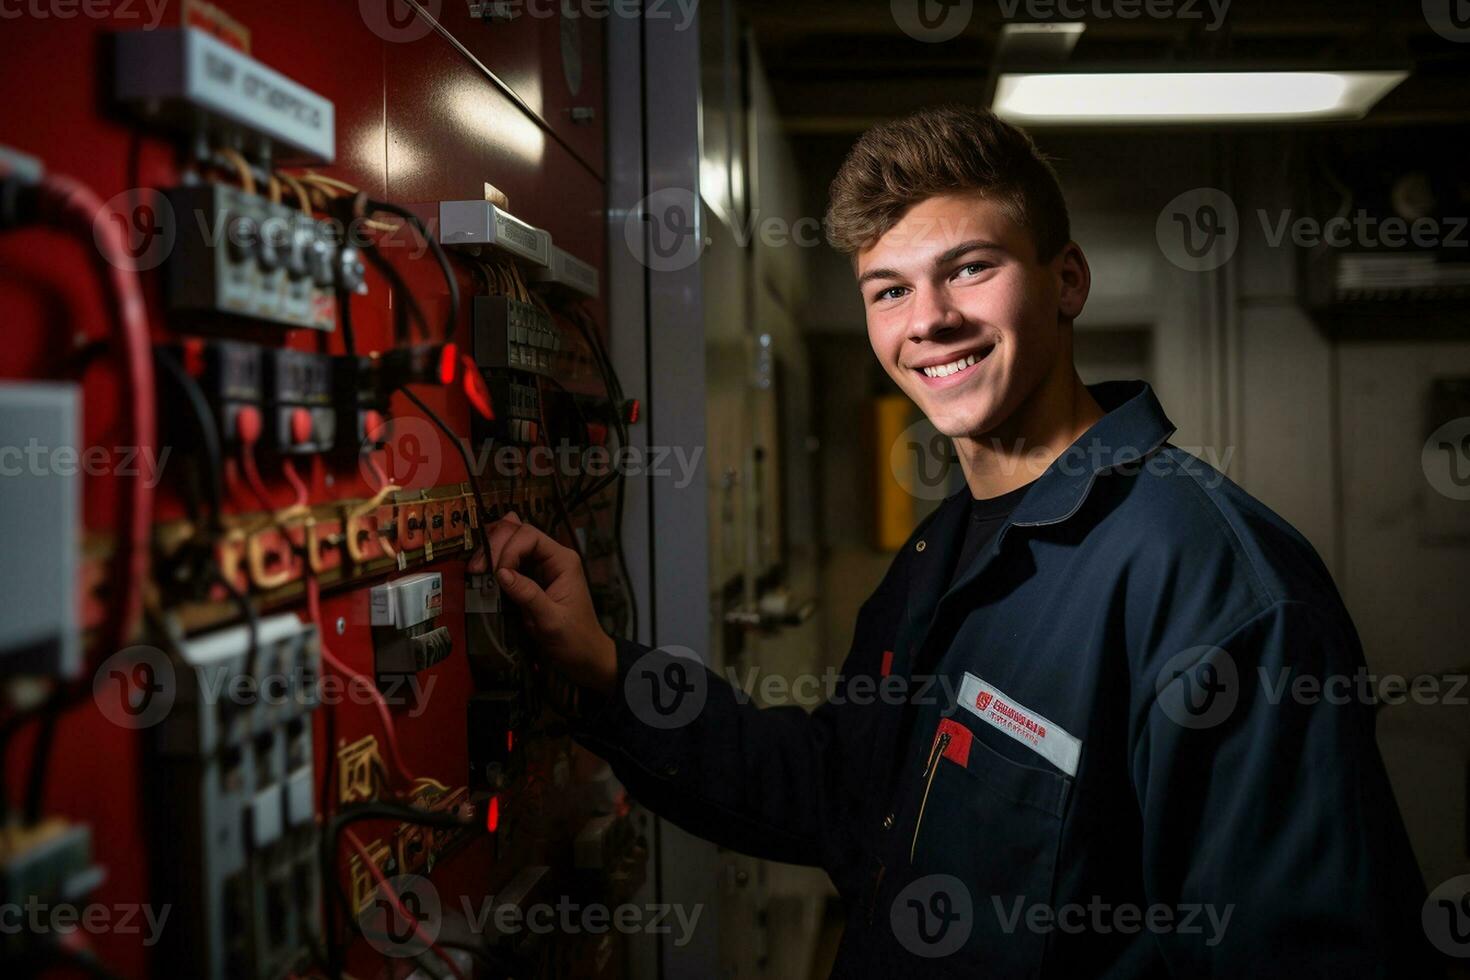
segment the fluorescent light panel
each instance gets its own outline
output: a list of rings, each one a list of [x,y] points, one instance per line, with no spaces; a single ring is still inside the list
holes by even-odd
[[[1177,72],[1002,74],[997,84],[994,112],[1019,123],[1085,124],[1227,122],[1355,119],[1364,116],[1379,100],[1407,77],[1407,70],[1366,71]]]

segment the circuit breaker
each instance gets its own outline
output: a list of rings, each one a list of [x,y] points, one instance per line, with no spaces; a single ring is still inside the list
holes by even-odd
[[[312,720],[319,699],[320,644],[316,628],[289,613],[261,619],[254,631],[247,625],[224,628],[184,642],[173,664],[174,702],[154,732],[159,763],[155,771],[157,853],[169,856],[159,869],[166,891],[178,898],[166,936],[171,961],[179,971],[196,977],[262,980],[280,976],[308,958],[321,929]]]
[[[451,638],[447,628],[433,625],[443,608],[442,575],[436,571],[404,577],[373,587],[370,598],[377,679],[380,687],[396,692],[405,676],[414,674],[444,660],[451,652]]]

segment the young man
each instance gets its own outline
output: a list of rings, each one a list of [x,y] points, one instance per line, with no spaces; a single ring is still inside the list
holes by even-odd
[[[502,589],[521,607],[543,653],[589,694],[579,737],[610,761],[636,798],[689,831],[754,856],[824,867],[845,901],[849,916],[837,976],[1149,977],[1402,976],[1419,973],[1423,889],[1374,739],[1372,707],[1355,699],[1297,696],[1301,683],[1351,679],[1364,662],[1353,627],[1326,569],[1300,534],[1216,471],[1166,442],[1173,428],[1145,383],[1081,384],[1072,362],[1072,329],[1088,298],[1090,273],[1053,172],[1026,135],[984,111],[943,107],[874,128],[857,143],[832,185],[828,239],[853,259],[873,350],[890,376],[954,443],[968,484],[919,526],[859,615],[839,694],[811,715],[797,708],[758,709],[690,662],[607,636],[599,628],[576,555],[509,516],[490,531]]]

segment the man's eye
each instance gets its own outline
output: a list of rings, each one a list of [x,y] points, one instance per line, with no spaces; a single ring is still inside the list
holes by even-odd
[[[896,286],[883,289],[874,295],[874,301],[880,301],[897,298],[904,293],[906,287]]]
[[[991,267],[988,263],[980,262],[973,262],[960,267],[956,276],[965,277],[969,277],[974,276]]]

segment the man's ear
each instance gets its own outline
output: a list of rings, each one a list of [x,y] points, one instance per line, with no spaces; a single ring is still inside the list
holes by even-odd
[[[1080,316],[1089,296],[1091,279],[1090,268],[1082,249],[1074,242],[1068,242],[1052,263],[1060,279],[1059,304],[1059,318],[1071,321]]]

